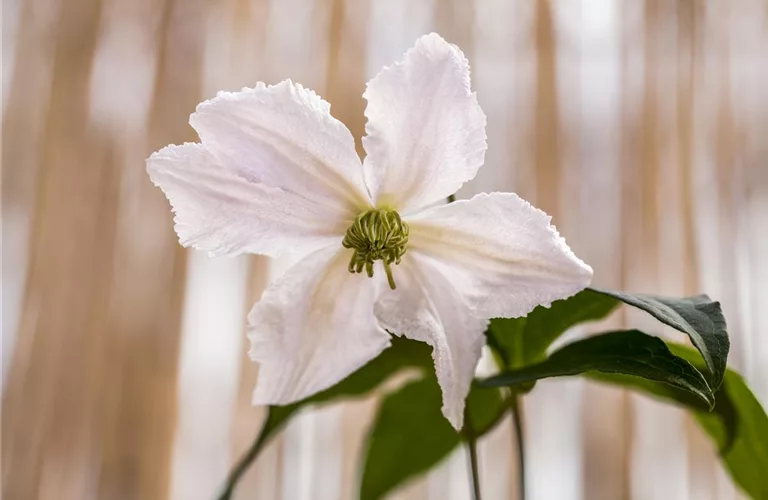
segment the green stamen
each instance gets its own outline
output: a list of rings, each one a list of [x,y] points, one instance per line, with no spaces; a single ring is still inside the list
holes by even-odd
[[[361,273],[364,268],[368,277],[373,277],[373,265],[375,260],[382,260],[390,288],[394,290],[396,287],[392,273],[391,264],[398,265],[406,251],[406,245],[408,241],[409,228],[407,223],[402,220],[396,211],[385,209],[373,209],[358,215],[351,226],[347,231],[342,243],[343,246],[354,250],[348,269],[350,273]]]

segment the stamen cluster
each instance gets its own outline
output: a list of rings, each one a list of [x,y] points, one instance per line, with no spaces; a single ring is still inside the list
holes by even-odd
[[[408,240],[409,230],[408,224],[404,222],[396,211],[387,209],[372,209],[357,216],[352,225],[347,231],[342,243],[345,248],[353,249],[354,252],[349,264],[349,273],[360,273],[364,268],[369,277],[373,277],[373,265],[375,260],[382,260],[390,288],[394,290],[396,288],[390,265],[400,263],[402,257],[405,253]]]

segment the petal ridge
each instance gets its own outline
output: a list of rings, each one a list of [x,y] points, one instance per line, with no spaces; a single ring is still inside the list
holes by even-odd
[[[247,179],[296,193],[309,199],[331,206],[342,205],[354,209],[371,205],[363,178],[361,161],[356,152],[353,137],[345,125],[330,114],[330,104],[313,91],[289,79],[269,86],[259,81],[254,88],[245,87],[237,92],[220,91],[214,98],[201,102],[190,117],[190,123],[200,136],[203,144],[225,165]]]
[[[367,120],[363,144],[367,154],[363,163],[366,184],[376,206],[390,205],[404,213],[432,203],[448,196],[474,177],[482,164],[487,146],[485,130],[486,118],[471,87],[469,62],[459,48],[447,42],[435,33],[420,37],[401,60],[383,68],[367,85],[363,97],[368,101],[365,112]]]
[[[182,245],[206,251],[213,255],[235,255],[243,253],[254,253],[275,256],[283,254],[301,254],[342,239],[349,214],[338,210],[332,210],[281,189],[251,182],[220,166],[201,143],[186,143],[182,145],[171,145],[152,154],[147,160],[147,170],[152,182],[163,190],[172,207],[176,232]]]
[[[253,308],[248,317],[248,336],[251,342],[250,357],[260,365],[257,383],[253,396],[253,404],[288,404],[306,398],[335,384],[376,356],[390,344],[390,336],[380,326],[373,313],[373,306],[377,290],[377,283],[369,277],[348,273],[347,265],[351,251],[332,247],[319,250],[303,259],[286,271],[285,275],[269,285],[262,298]]]
[[[462,428],[465,402],[484,343],[484,332],[489,321],[476,317],[459,292],[436,265],[431,257],[414,252],[406,255],[398,267],[397,290],[383,289],[375,307],[376,314],[383,326],[394,334],[428,343],[433,349],[432,355],[437,378],[442,390],[443,400],[442,412],[457,430]]]
[[[568,297],[588,286],[593,270],[576,256],[551,222],[551,217],[513,193],[481,193],[470,199],[430,208],[405,218],[410,226],[409,244],[416,250],[430,255],[463,293],[475,312],[482,317],[517,317],[525,315],[538,305],[549,306],[552,301]]]

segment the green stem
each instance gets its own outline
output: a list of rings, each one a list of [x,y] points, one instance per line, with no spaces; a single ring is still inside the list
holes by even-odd
[[[464,425],[461,432],[467,444],[470,474],[473,497],[474,500],[482,500],[480,484],[478,459],[477,448],[477,439],[479,434],[472,421],[468,403],[464,409]]]
[[[469,453],[469,463],[471,472],[471,476],[473,495],[474,500],[482,500],[480,488],[480,484],[477,449],[477,439],[473,436],[467,440],[467,445]]]
[[[514,431],[517,453],[518,481],[519,489],[519,495],[518,500],[525,500],[526,496],[525,473],[525,449],[524,440],[522,407],[522,397],[517,393],[511,394],[512,402],[510,407],[513,418]]]
[[[231,471],[228,477],[222,493],[218,496],[218,500],[230,500],[237,484],[243,475],[248,469],[268,440],[272,433],[269,417],[264,423],[258,437],[244,455],[238,461],[235,466]]]

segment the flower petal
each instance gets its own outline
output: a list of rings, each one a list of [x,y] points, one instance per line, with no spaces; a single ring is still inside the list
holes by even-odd
[[[365,113],[368,120],[363,144],[367,153],[364,163],[365,179],[375,204],[392,206],[401,212],[427,205],[453,194],[461,185],[475,176],[484,159],[486,147],[486,118],[477,102],[476,95],[470,91],[469,64],[461,51],[434,33],[420,38],[405,55],[403,61],[384,69],[368,83],[364,96],[368,103]]]
[[[355,150],[354,140],[348,129],[330,114],[330,105],[310,90],[288,80],[269,87],[260,82],[254,89],[245,88],[238,92],[219,92],[215,98],[199,104],[196,111],[190,118],[190,123],[197,131],[204,145],[225,166],[231,167],[248,180],[283,189],[332,206],[342,205],[356,209],[369,206],[370,202],[364,182],[360,160]]]
[[[564,240],[550,223],[551,218],[513,193],[482,193],[471,199],[431,208],[410,217],[407,221],[410,226],[409,247],[429,254],[440,262],[440,267],[462,293],[475,312],[482,317],[517,317],[525,315],[538,305],[549,306],[552,301],[568,297],[588,286],[592,276],[592,269],[574,255]]]
[[[248,335],[251,342],[250,357],[261,365],[253,400],[254,404],[288,404],[312,395],[335,384],[376,356],[390,344],[390,337],[378,324],[373,312],[373,306],[376,294],[376,281],[360,274],[352,274],[346,269],[352,251],[331,247],[311,254],[289,269],[284,276],[268,287],[261,300],[253,308],[248,317]]]
[[[169,146],[153,154],[147,161],[147,170],[153,182],[164,191],[175,212],[175,228],[181,244],[220,255],[232,255],[240,253],[256,253],[276,256],[282,253],[305,253],[341,240],[348,224],[349,212],[328,208],[283,190],[251,182],[220,166],[201,144],[188,143],[180,146]]]
[[[481,353],[487,321],[474,316],[461,295],[437,267],[430,257],[409,252],[393,270],[397,286],[396,290],[385,289],[376,305],[376,314],[383,326],[392,333],[428,343],[432,346],[436,372],[443,394],[443,413],[457,430],[462,427],[465,402]]]

